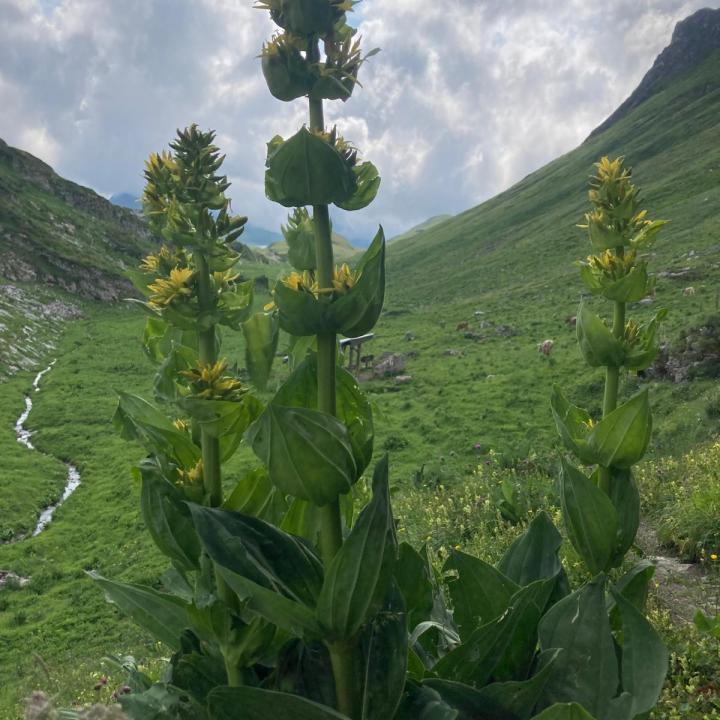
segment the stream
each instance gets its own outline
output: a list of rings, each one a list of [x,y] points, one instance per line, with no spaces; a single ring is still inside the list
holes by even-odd
[[[54,512],[65,502],[81,483],[81,477],[79,471],[74,465],[66,463],[67,473],[67,480],[61,496],[57,501],[44,509],[39,516],[36,526],[31,534],[33,537],[38,535],[44,530],[52,520]],[[32,432],[24,426],[33,407],[32,397],[30,393],[25,396],[25,408],[15,423],[16,440],[30,450],[36,450],[31,441]],[[52,369],[57,360],[53,360],[48,367],[37,374],[32,384],[33,392],[39,392],[41,378]],[[23,539],[28,536],[20,536],[15,538],[15,542]]]

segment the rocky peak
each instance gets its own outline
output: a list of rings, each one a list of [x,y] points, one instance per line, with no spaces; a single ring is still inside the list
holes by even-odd
[[[635,91],[624,101],[614,113],[591,133],[590,138],[607,129],[665,86],[668,80],[688,72],[706,60],[709,55],[720,50],[720,9],[704,8],[677,23],[670,44],[662,51]]]

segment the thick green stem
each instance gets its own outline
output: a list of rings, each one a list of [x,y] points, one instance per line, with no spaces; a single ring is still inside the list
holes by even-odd
[[[219,441],[216,437],[212,437],[203,429],[201,433],[201,442],[203,466],[203,478],[205,493],[209,498],[211,506],[216,507],[222,503],[222,492]],[[198,301],[201,318],[205,313],[213,312],[215,302],[210,283],[210,275],[206,258],[201,251],[196,251],[195,258],[198,286]],[[213,366],[217,361],[217,353],[215,329],[214,323],[208,328],[199,332],[199,358],[202,363]]]
[[[339,711],[352,719],[357,718],[360,706],[355,666],[356,647],[347,643],[335,643],[329,645]],[[332,415],[336,415],[336,357],[337,339],[335,334],[317,335],[318,395],[318,410]],[[316,278],[320,289],[333,288],[334,261],[329,210],[327,205],[313,206],[316,258]],[[319,524],[320,550],[324,565],[328,567],[343,543],[340,504],[338,500],[319,508],[320,519]],[[324,131],[324,113],[322,99],[309,99],[310,129],[316,131]],[[313,63],[320,57],[317,38],[311,38],[308,43],[308,59]]]
[[[620,367],[607,366],[606,371],[606,377],[603,406],[603,418],[616,409],[618,400]],[[615,338],[622,341],[625,331],[625,319],[626,303],[617,301],[614,303],[613,326],[612,330]],[[609,496],[611,489],[610,470],[601,466],[599,474],[599,487]],[[621,247],[616,252],[622,258],[623,251]]]
[[[223,499],[220,450],[218,438],[211,435],[202,427],[200,433],[203,469],[203,483],[205,492],[211,507],[221,506]],[[210,273],[206,257],[199,249],[194,254],[198,286],[198,300],[200,317],[214,310],[216,299],[212,290]],[[199,361],[208,365],[214,365],[218,359],[215,323],[206,329],[199,331],[198,340]],[[239,609],[237,597],[227,584],[215,565],[215,576],[218,593],[223,602],[232,610]],[[225,661],[229,687],[243,685],[241,671],[232,660],[232,656],[226,654]]]

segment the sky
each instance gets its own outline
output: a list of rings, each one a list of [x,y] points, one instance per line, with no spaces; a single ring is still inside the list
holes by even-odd
[[[365,50],[382,49],[361,68],[361,85],[348,102],[326,103],[326,120],[378,167],[384,179],[376,202],[362,212],[334,212],[335,227],[356,241],[369,241],[380,222],[390,237],[434,215],[461,212],[493,196],[561,154],[573,149],[633,91],[660,51],[669,43],[675,23],[702,7],[720,7],[720,0],[364,0],[352,14]],[[288,137],[307,121],[307,101],[278,102],[267,91],[257,55],[275,28],[266,12],[253,9],[251,0],[0,0],[0,138],[47,161],[59,174],[105,194],[141,192],[143,162],[150,152],[165,148],[177,129],[194,122],[217,131],[217,143],[227,156],[224,169],[232,183],[233,211],[248,215],[254,224],[276,231],[288,212],[264,198],[263,181],[266,143],[275,133]]]

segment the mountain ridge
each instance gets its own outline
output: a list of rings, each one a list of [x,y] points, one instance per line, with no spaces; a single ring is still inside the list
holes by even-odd
[[[0,138],[0,275],[8,280],[20,282],[36,282],[80,296],[100,300],[117,301],[131,292],[131,286],[122,274],[123,270],[155,247],[156,243],[144,222],[133,212],[115,205],[92,190],[60,177],[50,166],[27,152],[10,146]]]
[[[645,75],[636,89],[608,118],[590,133],[589,139],[603,132],[653,95],[674,78],[693,69],[703,62],[708,55],[720,49],[720,9],[703,8],[694,13],[676,24],[669,45],[658,55],[649,71]]]

